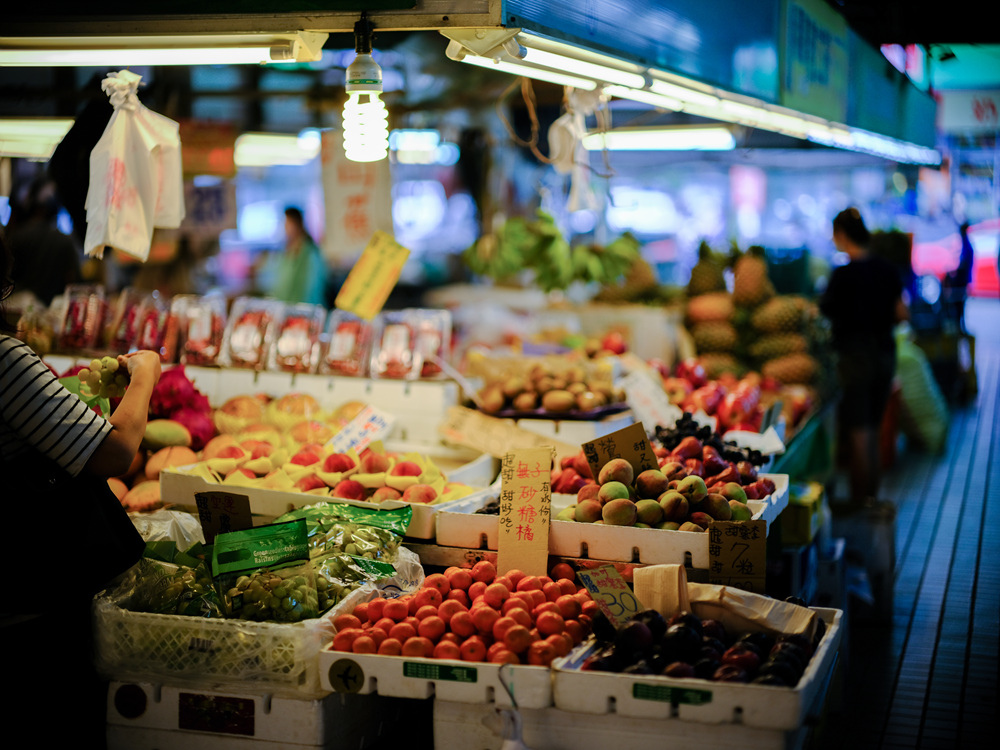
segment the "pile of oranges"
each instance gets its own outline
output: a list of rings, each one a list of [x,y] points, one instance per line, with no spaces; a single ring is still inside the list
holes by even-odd
[[[351,614],[342,614],[333,621],[337,631],[331,647],[334,651],[483,662],[547,666],[557,657],[564,656],[590,633],[591,622],[599,607],[587,591],[574,584],[574,570],[564,562],[553,567],[549,576],[532,576],[516,569],[499,576],[493,563],[481,560],[470,569],[455,567],[427,576],[420,591],[393,599],[375,599],[357,606]]]

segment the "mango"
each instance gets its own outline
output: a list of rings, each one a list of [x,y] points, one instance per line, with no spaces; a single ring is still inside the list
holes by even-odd
[[[652,499],[641,499],[635,505],[637,512],[637,525],[640,523],[650,526],[655,526],[663,520],[663,510],[657,501]]]
[[[165,468],[177,466],[185,466],[197,463],[197,454],[189,448],[182,446],[171,446],[156,451],[148,460],[145,467],[145,476],[148,481],[158,479],[160,474]]]
[[[156,451],[166,447],[177,446],[190,447],[193,438],[185,426],[173,420],[159,419],[148,422],[142,442],[143,446],[150,450]]]
[[[128,511],[147,511],[157,509],[161,504],[160,485],[158,480],[148,480],[139,483],[127,492],[120,502]]]

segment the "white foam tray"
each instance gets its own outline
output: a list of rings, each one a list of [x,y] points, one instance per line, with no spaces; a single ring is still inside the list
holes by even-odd
[[[262,393],[276,398],[296,391],[314,396],[324,409],[331,410],[349,401],[358,401],[370,404],[396,417],[391,439],[437,444],[441,441],[436,429],[448,408],[461,403],[461,389],[456,382],[449,380],[417,380],[413,381],[310,374],[296,374],[280,372],[256,372],[248,369],[199,367],[187,366],[184,372],[208,398],[213,407],[217,407],[234,395]]]
[[[259,745],[304,748],[343,747],[360,748],[373,743],[383,731],[387,702],[379,696],[331,695],[315,700],[301,700],[259,693],[220,692],[208,688],[177,687],[147,683],[127,683],[112,681],[109,687],[107,704],[108,750],[132,750],[139,747],[189,750],[193,747],[234,748]]]
[[[619,413],[610,415],[601,420],[594,421],[523,418],[516,420],[516,426],[539,435],[572,444],[580,444],[594,440],[629,426],[635,422],[635,417],[631,411],[624,411]]]
[[[626,717],[645,719],[675,719],[706,724],[735,724],[773,730],[790,731],[802,726],[808,711],[823,688],[833,667],[841,639],[843,613],[839,610],[814,608],[828,628],[797,686],[793,688],[736,683],[721,683],[691,678],[679,679],[646,675],[630,675],[580,670],[580,666],[594,648],[593,643],[579,647],[569,655],[554,662],[553,696],[556,707],[569,712],[600,715],[613,713]]]
[[[684,564],[689,553],[691,567],[707,570],[709,564],[708,535],[703,533],[602,525],[554,520],[559,509],[575,502],[575,495],[553,495],[552,521],[549,538],[549,554],[566,557],[631,562],[637,561],[646,564]],[[487,549],[497,550],[499,529],[497,515],[475,514],[475,510],[496,498],[497,494],[486,493],[448,505],[436,516],[436,543],[441,546],[481,549],[485,538]],[[755,520],[766,520],[768,533],[772,523],[788,503],[789,475],[765,475],[775,481],[776,491],[765,499],[747,501]]]
[[[160,474],[161,496],[163,501],[184,510],[197,513],[195,494],[200,492],[223,491],[248,496],[255,521],[267,523],[290,510],[322,501],[340,502],[378,509],[392,509],[407,506],[402,501],[386,501],[378,504],[330,497],[321,497],[304,493],[228,485],[208,482],[200,477],[166,469]],[[483,489],[461,499],[436,505],[409,504],[413,511],[406,535],[417,539],[433,539],[436,531],[435,516],[440,510],[461,503],[473,502],[489,493],[488,487],[494,480],[498,468],[493,457],[468,451],[440,446],[424,446],[388,442],[385,449],[395,452],[417,451],[433,460],[445,473],[448,480]]]
[[[362,694],[377,693],[383,696],[417,699],[435,698],[441,700],[465,703],[487,703],[511,707],[512,701],[504,683],[509,686],[519,707],[530,708],[544,708],[552,705],[552,683],[551,670],[545,667],[522,665],[509,665],[441,659],[349,653],[328,649],[319,652],[319,666],[321,687],[335,692],[334,681],[341,682],[336,675],[350,674],[352,691]]]

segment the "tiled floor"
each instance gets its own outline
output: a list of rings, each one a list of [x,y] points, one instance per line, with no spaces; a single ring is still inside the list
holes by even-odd
[[[821,750],[883,748],[933,749],[996,747],[998,726],[998,645],[1000,641],[1000,345],[1000,303],[996,299],[971,301],[967,314],[971,331],[976,337],[976,366],[980,388],[975,402],[952,410],[947,447],[940,457],[906,450],[886,477],[882,494],[896,504],[894,600],[891,626],[852,625],[849,633],[842,712],[826,717],[818,744]]]

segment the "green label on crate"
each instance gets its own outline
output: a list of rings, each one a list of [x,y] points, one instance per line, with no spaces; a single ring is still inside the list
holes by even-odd
[[[712,691],[635,683],[633,687],[633,697],[640,700],[667,702],[673,704],[703,705],[712,702]]]
[[[404,662],[403,673],[405,677],[434,680],[440,680],[470,683],[476,683],[478,679],[477,674],[477,669],[473,667],[461,667],[439,664],[432,664],[412,662]]]

